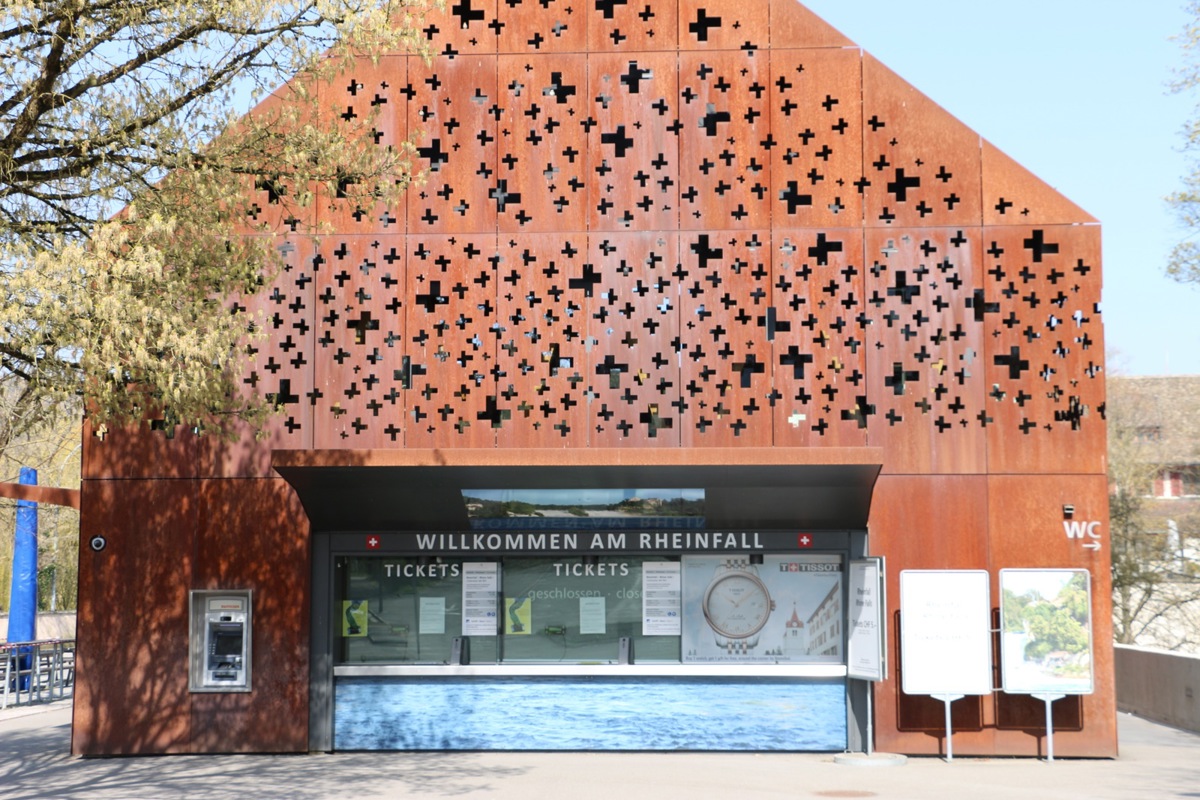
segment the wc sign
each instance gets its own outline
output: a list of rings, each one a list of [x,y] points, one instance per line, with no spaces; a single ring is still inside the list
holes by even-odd
[[[1098,531],[1101,523],[1097,521],[1071,520],[1063,520],[1064,532],[1069,540],[1080,540],[1084,548],[1095,551],[1099,550],[1101,535]]]

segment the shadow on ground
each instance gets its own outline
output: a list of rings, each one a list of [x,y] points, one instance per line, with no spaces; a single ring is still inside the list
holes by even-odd
[[[172,756],[84,759],[69,756],[69,725],[0,732],[0,752],[8,754],[0,763],[0,782],[5,800],[31,800],[112,797],[138,798],[182,798],[210,800],[235,796],[284,796],[301,800],[328,796],[329,770],[336,769],[339,796],[461,796],[493,790],[496,781],[521,775],[525,769],[481,765],[478,755],[430,753],[404,754],[345,753],[334,756],[317,755],[279,756],[268,755]]]

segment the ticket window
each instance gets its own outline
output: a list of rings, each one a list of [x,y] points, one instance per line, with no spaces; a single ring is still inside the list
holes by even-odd
[[[247,591],[192,591],[190,598],[189,684],[192,692],[251,691],[251,673],[252,593]]]

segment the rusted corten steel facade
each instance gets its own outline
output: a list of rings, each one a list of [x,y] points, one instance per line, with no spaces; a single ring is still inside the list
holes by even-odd
[[[880,448],[883,465],[869,513],[870,552],[887,557],[889,597],[897,598],[900,569],[990,569],[1013,567],[1087,567],[1093,578],[1096,693],[1056,704],[1058,755],[1110,756],[1116,752],[1107,544],[1091,551],[1063,536],[1062,505],[1074,504],[1077,519],[1107,521],[1099,228],[1097,223],[793,0],[595,2],[462,0],[426,21],[435,61],[399,54],[359,65],[318,91],[348,119],[378,111],[374,140],[384,148],[422,130],[417,163],[428,179],[393,208],[359,208],[322,196],[313,211],[332,233],[284,243],[285,269],[272,289],[246,305],[269,314],[270,339],[255,352],[245,383],[273,396],[284,410],[266,439],[229,445],[180,430],[173,435],[114,432],[86,440],[82,503],[85,539],[103,533],[110,547],[81,555],[79,673],[73,747],[77,754],[307,749],[310,526],[298,499],[271,466],[285,450],[293,463],[369,463],[394,450],[432,464],[449,452],[498,450],[516,464],[524,451],[588,451],[590,464],[653,462],[652,449],[683,449],[705,463],[721,463],[721,448],[808,448],[811,463],[839,463],[852,448]],[[255,590],[255,687],[251,694],[189,694],[187,686],[187,590],[232,586]],[[954,704],[955,753],[1037,755],[1042,703],[998,694]],[[875,747],[909,753],[940,753],[941,704],[899,692],[897,615],[888,622],[892,675],[875,690]],[[261,190],[259,220],[296,227]]]

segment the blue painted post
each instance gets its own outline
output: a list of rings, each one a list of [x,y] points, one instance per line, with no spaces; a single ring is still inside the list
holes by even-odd
[[[28,642],[36,639],[37,582],[37,502],[19,500],[17,504],[12,579],[10,593],[8,642]],[[37,485],[37,471],[23,466],[20,471],[19,483],[25,485]],[[23,671],[29,668],[30,654],[20,655],[19,666]],[[19,689],[24,691],[29,689],[29,676],[25,675],[21,680]]]

